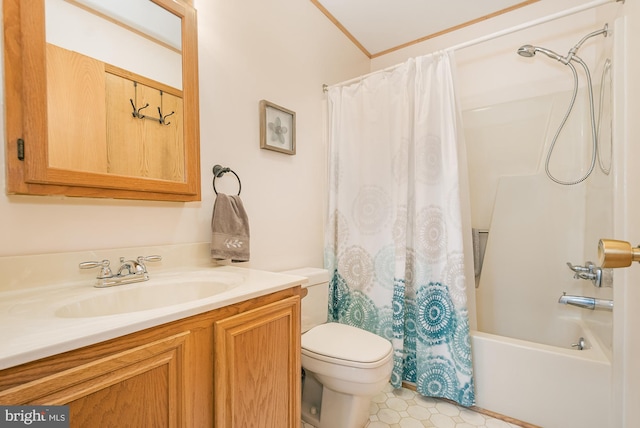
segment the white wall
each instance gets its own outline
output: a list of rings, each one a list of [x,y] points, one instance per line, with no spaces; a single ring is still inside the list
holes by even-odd
[[[0,192],[0,256],[46,253],[201,242],[210,241],[210,222],[214,196],[211,184],[213,164],[231,167],[242,179],[242,197],[250,218],[251,230],[251,267],[277,270],[305,265],[322,266],[325,171],[322,118],[323,102],[322,84],[336,82],[367,72],[371,62],[310,2],[293,0],[247,1],[195,0],[198,12],[201,133],[202,202],[176,203],[53,197],[7,196],[5,192]],[[258,103],[263,98],[295,111],[297,115],[297,155],[291,156],[260,149]],[[238,188],[231,174],[216,180],[217,190],[232,193]],[[4,152],[0,156],[0,184],[5,187]]]
[[[486,332],[565,347],[576,339],[564,339],[564,343],[554,341],[555,333],[562,328],[561,317],[591,317],[601,333],[598,338],[607,349],[611,349],[611,313],[585,311],[556,303],[562,292],[612,299],[612,289],[595,289],[590,281],[575,280],[566,263],[584,265],[586,261],[598,261],[595,253],[598,239],[612,235],[612,175],[606,176],[600,170],[598,162],[586,182],[572,186],[559,186],[546,177],[544,165],[555,134],[567,110],[573,81],[569,68],[540,54],[522,61],[511,48],[505,58],[490,55],[486,60],[500,63],[495,81],[508,82],[513,74],[520,79],[521,64],[538,72],[538,78],[524,84],[506,86],[484,96],[477,90],[474,100],[486,103],[479,108],[464,110],[464,122],[470,180],[472,223],[474,227],[490,230],[479,287],[476,291],[479,330]],[[582,88],[569,117],[557,139],[550,161],[550,171],[557,180],[574,181],[584,176],[592,159],[592,139],[589,103],[586,88]],[[579,55],[589,60],[596,101],[596,116],[598,116],[599,84],[604,58],[612,58],[611,48],[604,49],[614,37],[596,36],[585,46],[593,51],[580,50]],[[608,146],[610,130],[605,121],[600,134],[603,165],[610,165]],[[543,94],[547,86],[566,85],[560,92],[532,97],[528,93],[532,86]],[[545,80],[543,73],[550,64],[549,75],[565,72],[544,86],[538,81]],[[522,95],[526,98],[492,104],[492,100]],[[475,79],[477,88],[483,84],[467,65],[465,74]],[[566,45],[564,52],[585,34],[577,33]],[[610,117],[611,105],[606,103],[602,109],[603,117]],[[601,29],[604,24],[602,20],[590,28]],[[581,82],[587,81],[583,72],[579,70]],[[607,55],[591,55],[601,50]],[[566,27],[566,18],[558,23]],[[516,305],[512,302],[527,302]]]

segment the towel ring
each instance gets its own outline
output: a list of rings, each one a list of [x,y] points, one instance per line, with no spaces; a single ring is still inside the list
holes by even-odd
[[[237,196],[238,195],[239,196],[241,192],[241,182],[239,177],[234,171],[227,167],[223,167],[220,165],[215,165],[213,168],[213,174],[214,174],[212,183],[213,189],[216,195],[218,194],[218,193],[215,186],[215,181],[217,177],[222,177],[225,173],[230,172],[237,178],[239,187]]]

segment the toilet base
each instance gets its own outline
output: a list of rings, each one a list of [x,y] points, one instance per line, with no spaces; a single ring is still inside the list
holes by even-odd
[[[307,374],[302,389],[301,416],[303,421],[312,425],[315,427],[319,427],[320,423],[320,414],[322,399],[322,386],[313,375]]]
[[[369,416],[371,397],[348,395],[333,391],[325,387],[323,389],[322,400],[323,408],[328,409],[328,412],[321,413],[319,428],[363,428],[368,420]]]
[[[302,419],[318,428],[363,428],[366,424],[369,418],[370,405],[372,396],[358,396],[340,393],[325,387],[307,372],[307,376],[305,381],[302,404]]]

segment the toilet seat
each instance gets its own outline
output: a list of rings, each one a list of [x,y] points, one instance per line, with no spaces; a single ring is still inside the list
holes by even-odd
[[[389,341],[381,337],[367,331],[347,325],[338,323],[326,323],[313,328],[302,335],[302,354],[314,359],[337,365],[360,368],[375,368],[386,364],[392,356],[393,349]]]

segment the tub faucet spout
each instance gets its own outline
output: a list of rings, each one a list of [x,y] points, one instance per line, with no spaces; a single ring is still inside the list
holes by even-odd
[[[613,310],[613,300],[600,299],[589,297],[569,295],[563,292],[563,295],[559,298],[558,303],[563,304],[575,306],[582,308],[591,310],[600,309],[609,311]]]

